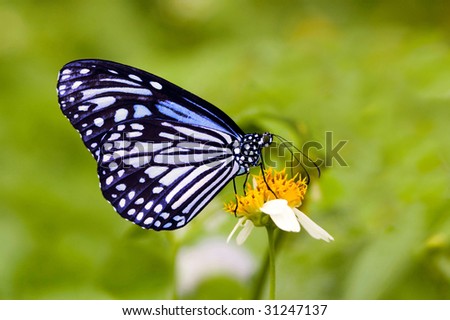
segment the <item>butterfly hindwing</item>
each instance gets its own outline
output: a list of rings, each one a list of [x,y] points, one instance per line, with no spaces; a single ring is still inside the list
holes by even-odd
[[[111,129],[102,141],[103,148],[98,170],[103,195],[123,217],[145,228],[162,229],[173,229],[181,227],[191,220],[236,174],[240,167],[233,161],[233,156],[230,150],[240,142],[227,134],[206,128],[169,121],[161,121],[141,119],[123,122]]]

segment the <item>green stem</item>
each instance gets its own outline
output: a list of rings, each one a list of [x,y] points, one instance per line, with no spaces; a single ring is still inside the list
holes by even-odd
[[[275,228],[269,224],[266,227],[267,232],[268,236],[269,252],[269,299],[274,300],[275,300],[276,292],[276,278],[275,257],[275,243],[274,234]]]
[[[169,244],[171,251],[171,258],[170,256],[171,262],[172,286],[172,295],[171,299],[174,300],[178,300],[177,287],[177,263],[176,265],[179,246],[179,243],[174,235],[169,232],[168,232],[166,237],[169,243]]]
[[[252,290],[252,294],[251,299],[256,300],[261,299],[261,294],[264,290],[264,287],[268,279],[269,267],[270,253],[268,249],[264,257],[259,271],[256,277],[254,286]],[[284,232],[277,232],[274,236],[275,247],[275,251],[279,251],[285,236],[288,234]]]

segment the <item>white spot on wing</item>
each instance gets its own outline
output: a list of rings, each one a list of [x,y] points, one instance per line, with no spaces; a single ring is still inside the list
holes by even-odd
[[[101,127],[104,123],[104,119],[99,117],[99,118],[94,119],[94,123],[97,127]]]
[[[118,164],[115,162],[111,162],[109,165],[109,169],[112,171],[116,170],[118,168]]]
[[[124,191],[126,189],[126,185],[124,184],[120,184],[116,186],[116,189],[119,191]]]
[[[132,74],[129,74],[128,76],[129,78],[137,81],[142,82],[142,79],[136,75]]]
[[[185,219],[181,220],[183,221],[178,222],[176,226],[179,227],[183,226],[185,223]]]
[[[119,109],[118,109],[115,114],[114,119],[115,122],[120,122],[126,119],[128,114],[128,110],[123,108]]]
[[[134,118],[141,118],[146,116],[150,116],[152,114],[150,110],[145,106],[143,105],[137,104],[133,106],[134,110],[135,110],[134,114]]]
[[[141,95],[145,95],[147,96],[152,95],[151,91],[148,89],[143,88],[125,87],[110,87],[106,88],[100,88],[88,89],[83,91],[83,98],[86,99],[90,99],[98,95],[105,94],[103,93],[111,94],[124,93],[136,95],[140,96]]]
[[[131,124],[131,128],[135,130],[143,130],[144,128],[144,126],[140,124],[136,123],[132,123],[134,124]]]
[[[82,83],[82,81],[75,81],[72,85],[71,89],[72,88],[73,89],[77,89]]]
[[[168,170],[168,167],[156,166],[152,166],[148,168],[144,171],[151,179],[153,179]]]
[[[163,192],[163,188],[161,187],[155,187],[156,188],[153,188],[152,192],[155,194],[159,194],[162,190]]]
[[[111,184],[113,180],[113,176],[109,176],[105,181],[106,185],[110,185]]]
[[[109,162],[107,161],[111,160],[111,155],[109,154],[104,154],[103,157],[103,162]]]
[[[107,96],[103,97],[99,97],[94,99],[91,99],[89,102],[93,103],[97,105],[93,110],[96,111],[106,108],[110,106],[116,102],[116,98],[111,96]]]
[[[162,85],[158,82],[154,81],[151,81],[150,83],[152,87],[156,88],[154,89],[160,90],[162,89]]]
[[[160,218],[161,217],[165,220],[170,216],[169,213],[165,212],[164,212],[160,214]]]
[[[163,138],[167,138],[169,140],[177,141],[185,139],[179,135],[175,135],[170,133],[165,132],[161,132],[160,131],[159,136]]]
[[[121,135],[118,133],[113,133],[108,139],[108,141],[113,141],[119,139]]]
[[[103,149],[106,151],[108,151],[112,149],[113,145],[112,143],[104,143],[103,145]]]
[[[154,218],[152,217],[148,217],[144,222],[145,225],[150,225],[154,220]]]
[[[147,210],[149,210],[153,205],[153,201],[149,201],[145,206],[144,208]]]
[[[130,138],[142,136],[143,133],[138,131],[135,131],[127,133],[127,137]]]

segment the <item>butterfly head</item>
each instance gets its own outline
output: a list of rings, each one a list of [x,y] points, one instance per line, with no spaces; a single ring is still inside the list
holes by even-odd
[[[260,139],[261,148],[264,147],[268,147],[273,141],[273,135],[271,133],[267,132],[263,133],[265,134],[259,135],[261,136]]]

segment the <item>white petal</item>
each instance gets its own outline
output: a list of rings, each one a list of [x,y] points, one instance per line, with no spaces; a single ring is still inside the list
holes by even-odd
[[[242,230],[239,233],[236,239],[236,243],[239,245],[242,245],[248,237],[253,229],[254,227],[254,225],[252,221],[250,220],[246,220]]]
[[[277,227],[285,231],[292,232],[300,232],[300,225],[292,208],[288,206],[288,201],[284,199],[275,199],[267,202],[262,206],[260,210],[265,213],[269,215]]]
[[[241,217],[238,221],[237,223],[229,235],[227,239],[227,243],[229,242],[234,234],[238,228],[239,227],[243,227],[243,226],[242,222],[243,223],[245,219],[245,217]]]
[[[253,184],[253,188],[256,189],[258,184],[256,179],[254,176],[252,180]]]
[[[313,238],[317,239],[321,239],[327,242],[334,240],[334,239],[331,235],[318,225],[302,212],[296,208],[292,208],[297,218],[300,223],[304,228]]]

